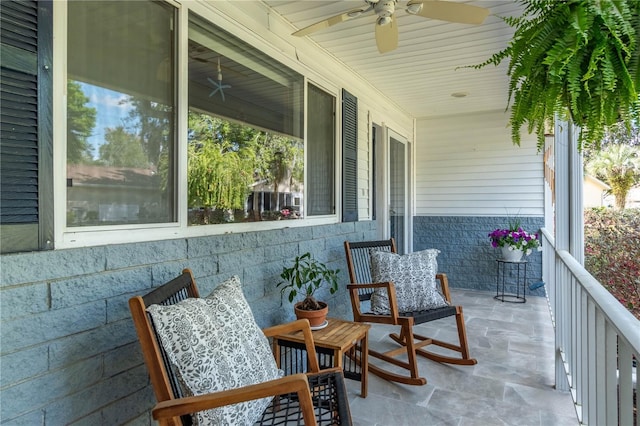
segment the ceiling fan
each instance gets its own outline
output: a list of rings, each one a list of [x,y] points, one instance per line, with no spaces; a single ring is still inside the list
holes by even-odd
[[[366,5],[360,8],[350,10],[308,26],[293,33],[294,36],[304,36],[345,21],[367,15],[371,10],[377,16],[375,27],[375,37],[377,46],[380,53],[385,53],[396,49],[398,44],[398,30],[395,18],[396,6],[399,0],[363,0]],[[427,18],[466,24],[481,24],[489,13],[488,9],[467,4],[436,0],[408,0],[405,9],[407,13]]]

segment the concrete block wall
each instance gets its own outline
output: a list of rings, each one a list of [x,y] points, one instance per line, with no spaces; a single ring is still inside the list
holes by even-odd
[[[351,319],[351,310],[345,286],[348,281],[343,245],[344,240],[358,241],[376,238],[375,222],[358,222],[152,242],[6,255],[0,256],[0,420],[3,425],[60,425],[64,424],[143,425],[155,424],[148,413],[155,401],[128,308],[128,298],[146,293],[177,275],[186,267],[193,269],[201,294],[206,295],[220,282],[235,274],[241,278],[245,293],[259,325],[263,327],[294,319],[293,310],[286,300],[281,307],[280,292],[276,286],[282,267],[298,255],[309,251],[330,267],[341,269],[340,290],[335,294],[319,294],[320,298],[329,301],[331,316]]]
[[[437,258],[440,271],[447,273],[450,286],[454,288],[472,289],[492,292],[496,292],[497,268],[496,259],[501,257],[500,251],[491,246],[488,234],[499,227],[508,227],[510,218],[506,217],[439,216],[415,216],[414,221],[413,247],[414,251],[432,248],[438,248],[441,252]],[[527,263],[526,295],[544,296],[544,286],[530,292],[528,286],[542,280],[542,257],[540,252],[535,251],[525,259]],[[521,227],[531,233],[539,232],[544,223],[543,217],[520,217]],[[515,293],[516,269],[507,267],[505,290],[510,293]]]

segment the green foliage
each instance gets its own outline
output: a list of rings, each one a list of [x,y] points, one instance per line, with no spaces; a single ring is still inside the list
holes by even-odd
[[[585,168],[590,174],[597,177],[607,183],[611,188],[611,192],[615,198],[616,209],[624,209],[627,196],[631,188],[638,182],[640,182],[640,147],[618,144],[610,144],[605,146],[602,150],[591,156],[589,161],[586,163]]]
[[[509,60],[508,73],[510,77],[508,108],[511,104],[510,123],[513,143],[519,145],[521,128],[526,125],[528,133],[537,132],[539,151],[544,147],[545,124],[552,122],[557,114],[581,127],[579,147],[599,146],[607,127],[622,121],[628,127],[640,117],[638,94],[640,86],[640,51],[637,47],[637,40],[640,35],[640,0],[570,0],[560,1],[538,0],[519,0],[525,7],[522,16],[502,18],[506,23],[515,29],[514,37],[507,47],[483,63],[473,66],[478,69],[491,64],[498,66],[503,60]]]
[[[279,185],[289,176],[288,187],[302,183],[303,169],[303,144],[286,137],[270,133],[220,118],[190,111],[189,116],[188,171],[188,199],[189,207],[200,207],[220,209],[244,209],[247,198],[254,183],[271,183],[276,197]]]
[[[296,257],[291,267],[284,267],[280,276],[283,280],[276,285],[281,288],[281,295],[288,291],[288,299],[290,303],[293,303],[299,293],[305,296],[301,308],[307,310],[315,310],[319,309],[318,304],[314,297],[315,292],[321,288],[325,284],[329,286],[330,293],[333,294],[338,290],[338,277],[339,269],[333,270],[328,268],[325,264],[314,259],[309,252]]]
[[[157,166],[162,161],[161,156],[166,154],[169,151],[174,139],[172,118],[173,116],[173,111],[172,107],[142,97],[130,96],[125,102],[130,104],[133,108],[129,112],[128,123],[134,123],[135,132],[138,136],[143,149],[147,156],[148,162]]]
[[[107,130],[105,136],[105,143],[99,147],[100,160],[106,165],[117,167],[146,168],[149,166],[146,155],[143,149],[140,139],[135,135],[127,132],[121,125],[116,128]]]
[[[67,162],[71,164],[79,164],[92,162],[92,148],[87,140],[90,137],[95,126],[97,112],[95,108],[87,107],[89,99],[83,92],[79,83],[70,79],[67,83]]]
[[[585,242],[585,268],[623,304],[640,320],[640,209],[629,209],[617,211],[609,209],[596,208],[585,210],[584,238]]]

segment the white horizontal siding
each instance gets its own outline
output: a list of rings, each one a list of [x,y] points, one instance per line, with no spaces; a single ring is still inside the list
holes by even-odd
[[[372,156],[371,147],[371,127],[369,121],[369,113],[363,102],[359,102],[358,105],[358,201],[358,220],[370,220],[372,215],[371,212],[371,199],[370,194],[373,186],[371,181],[373,165],[371,163]]]
[[[507,127],[508,115],[502,111],[490,112],[417,120],[416,126],[415,197],[416,215],[489,216],[542,216],[544,191],[543,180],[543,155],[537,152],[535,135],[523,133],[521,147],[514,146],[511,141],[510,128]]]

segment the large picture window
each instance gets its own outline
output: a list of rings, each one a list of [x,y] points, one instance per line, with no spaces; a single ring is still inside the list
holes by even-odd
[[[304,210],[303,77],[234,36],[197,16],[191,14],[189,26],[189,118],[188,147],[188,221],[191,225],[304,218]]]
[[[164,3],[143,0],[130,2],[96,1],[68,2],[67,156],[67,223],[68,227],[172,222],[176,220],[175,180],[175,66],[175,10]]]
[[[104,236],[117,241],[126,228],[126,240],[159,238],[165,228],[169,235],[194,235],[232,231],[273,228],[279,225],[270,222],[261,228],[255,223],[316,218],[322,222],[336,215],[336,95],[307,82],[304,75],[244,40],[215,24],[207,9],[188,2],[179,8],[169,3],[149,0],[129,1],[96,1],[64,2],[66,10],[66,154],[66,226],[60,231],[64,244],[91,244]],[[177,28],[184,21],[188,28]],[[254,224],[243,229],[243,222]]]

